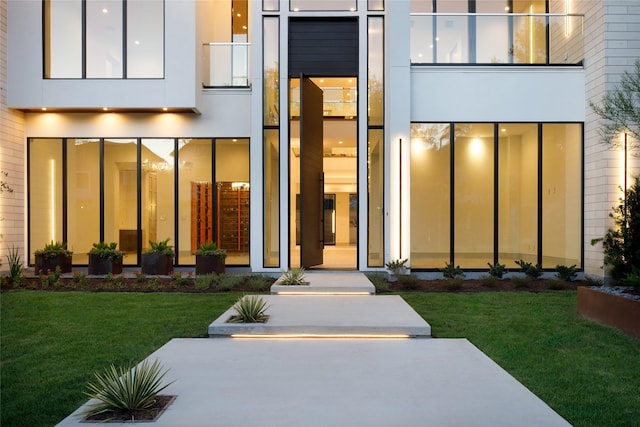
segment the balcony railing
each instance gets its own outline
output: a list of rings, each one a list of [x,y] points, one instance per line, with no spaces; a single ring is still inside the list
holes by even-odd
[[[424,64],[512,64],[577,65],[582,63],[584,56],[584,16],[568,14],[464,14],[416,13],[411,15],[411,63],[415,65]]]
[[[203,87],[249,87],[249,57],[250,43],[204,43],[203,48],[204,61],[203,59],[204,70]]]
[[[323,95],[323,115],[326,117],[332,117],[351,118],[357,116],[357,90],[354,88],[322,87]],[[300,96],[299,87],[294,87],[292,91],[291,109],[290,113],[292,117],[300,117]]]

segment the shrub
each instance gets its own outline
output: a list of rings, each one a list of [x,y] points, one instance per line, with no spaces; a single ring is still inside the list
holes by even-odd
[[[173,246],[168,244],[169,238],[165,239],[165,240],[157,242],[149,241],[150,248],[144,253],[154,253],[167,255],[172,257],[174,254]]]
[[[216,242],[208,241],[200,245],[200,247],[196,250],[195,254],[198,255],[212,256],[216,256],[223,259],[227,257],[226,250],[218,248]]]
[[[236,313],[229,321],[233,323],[263,323],[267,321],[269,315],[265,315],[268,308],[266,301],[261,297],[257,295],[243,296],[236,302],[232,308],[234,309]]]
[[[497,261],[493,266],[491,263],[487,263],[489,267],[489,275],[493,277],[498,279],[502,279],[504,274],[508,271],[505,265],[501,264]]]
[[[403,274],[406,270],[406,266],[405,265],[408,260],[409,259],[399,259],[395,260],[392,260],[385,264],[388,270],[395,275],[399,275]]]
[[[571,266],[559,265],[556,266],[556,277],[564,281],[574,281],[577,276],[577,268],[575,264]]]
[[[191,272],[184,276],[182,272],[172,272],[171,277],[172,281],[178,286],[184,286],[188,284],[190,282],[191,278]]]
[[[255,292],[265,292],[269,290],[271,283],[271,279],[268,277],[261,274],[254,274],[246,277],[246,282],[250,289]]]
[[[585,276],[584,279],[584,284],[587,286],[595,287],[593,286],[599,287],[604,285],[604,281],[603,279],[591,276]]]
[[[6,255],[7,261],[9,265],[9,280],[15,285],[19,286],[23,283],[24,279],[23,274],[23,267],[18,247],[13,246],[8,249],[8,254]]]
[[[35,253],[36,256],[42,256],[45,258],[51,258],[55,257],[59,255],[65,255],[69,256],[73,254],[73,252],[68,250],[66,242],[54,241],[49,242],[51,243],[45,244],[44,248],[36,250]]]
[[[447,278],[445,281],[445,286],[447,290],[452,291],[458,291],[462,289],[463,283],[464,281],[460,278]]]
[[[516,288],[528,288],[532,280],[532,278],[528,276],[524,277],[513,277],[512,280],[513,283]]]
[[[398,281],[403,288],[407,290],[415,290],[418,286],[418,279],[416,276],[410,275],[402,275],[398,276]]]
[[[632,265],[632,272],[628,273],[620,280],[620,284],[624,286],[629,286],[634,288],[640,292],[640,269]]]
[[[305,269],[302,267],[298,268],[294,268],[287,271],[283,271],[281,280],[279,282],[280,285],[304,285],[308,284],[304,279],[305,273]]]
[[[538,279],[542,274],[542,268],[540,264],[534,264],[527,262],[522,259],[514,261],[519,265],[523,271],[526,276],[532,279]]]
[[[163,385],[161,383],[168,370],[164,370],[157,360],[151,364],[146,360],[139,365],[132,369],[128,367],[118,368],[112,365],[104,371],[95,373],[93,381],[88,383],[88,391],[84,393],[92,399],[97,399],[98,403],[92,405],[80,415],[89,417],[111,412],[115,413],[123,411],[131,411],[149,408],[155,403],[156,395],[174,382]]]
[[[215,272],[210,274],[202,275],[197,275],[194,280],[194,285],[196,289],[200,290],[204,290],[212,288],[217,288],[217,285],[219,277]]]
[[[245,278],[241,275],[227,274],[222,274],[218,276],[218,280],[217,284],[220,291],[230,291],[244,283]]]
[[[379,273],[365,273],[366,276],[374,286],[376,293],[382,293],[390,291],[388,282],[383,274]]]
[[[610,228],[603,238],[595,239],[591,241],[592,246],[601,241],[604,253],[604,262],[607,267],[612,278],[617,282],[631,272],[634,266],[640,266],[640,177],[636,177],[634,183],[619,200],[619,205],[613,208],[609,215],[615,221],[615,229]]]
[[[445,278],[450,279],[454,279],[458,277],[463,277],[465,276],[462,269],[461,269],[459,265],[454,267],[453,263],[446,263],[444,268],[440,269],[440,270]]]
[[[491,275],[485,276],[487,275],[480,277],[480,281],[482,285],[482,286],[489,287],[495,287],[496,283],[498,279],[496,276]]]
[[[97,255],[102,258],[120,259],[124,256],[125,252],[117,249],[117,243],[115,242],[108,243],[102,242],[94,243],[92,248],[88,253],[92,255]]]
[[[560,290],[564,289],[565,284],[566,280],[562,279],[548,279],[546,282],[549,289],[554,290]]]

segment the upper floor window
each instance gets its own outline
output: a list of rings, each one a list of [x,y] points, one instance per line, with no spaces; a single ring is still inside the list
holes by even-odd
[[[164,78],[164,0],[43,0],[44,26],[44,79],[65,78],[88,79],[97,78]]]
[[[290,10],[295,12],[302,11],[357,11],[357,0],[290,0]]]

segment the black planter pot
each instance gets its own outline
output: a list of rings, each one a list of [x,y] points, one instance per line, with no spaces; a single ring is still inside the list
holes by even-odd
[[[148,253],[142,254],[141,261],[141,266],[142,274],[149,275],[170,275],[173,271],[173,258],[167,255],[156,253]]]
[[[118,274],[122,273],[123,265],[123,258],[121,257],[114,258],[106,257],[102,257],[96,254],[89,254],[88,273],[90,275]]]
[[[196,275],[201,275],[214,273],[219,274],[225,273],[225,258],[214,255],[196,255],[196,267],[195,271]]]
[[[62,273],[67,273],[71,272],[72,268],[72,255],[59,255],[52,257],[46,257],[43,255],[35,255],[35,268],[34,270],[36,274],[47,274],[48,271],[54,272],[59,265]]]

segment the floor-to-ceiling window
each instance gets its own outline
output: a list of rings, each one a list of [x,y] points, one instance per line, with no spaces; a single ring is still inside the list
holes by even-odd
[[[582,265],[582,125],[577,123],[450,123],[413,123],[412,128],[411,163],[411,264],[413,269],[439,269],[449,262],[467,269],[486,269],[488,263],[498,262],[512,268],[518,268],[515,261],[522,259],[528,262],[539,263],[546,269],[553,269],[558,265]]]
[[[214,241],[228,252],[227,265],[247,265],[249,261],[249,138],[196,139],[180,138],[127,138],[29,139],[29,261],[33,263],[33,252],[51,241],[64,241],[74,253],[73,263],[78,265],[87,264],[87,252],[99,241],[114,242],[125,252],[124,265],[138,265],[138,254],[149,248],[149,241],[169,240],[169,244],[177,248],[177,264],[194,264],[193,252],[205,241]]]

